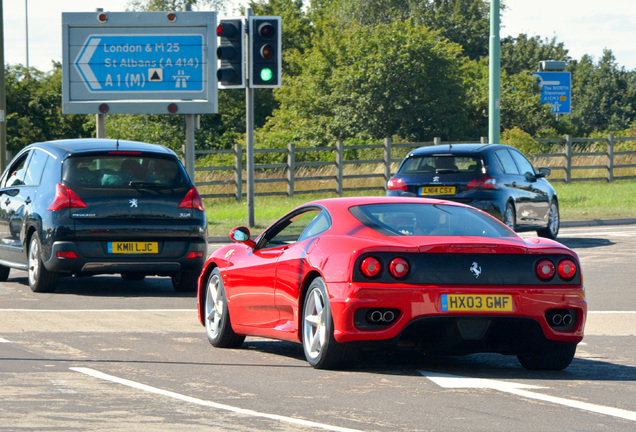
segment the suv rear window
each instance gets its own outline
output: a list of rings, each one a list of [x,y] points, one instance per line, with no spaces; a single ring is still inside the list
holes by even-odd
[[[390,204],[372,204],[353,207],[349,210],[361,223],[385,235],[392,236],[410,236],[441,235],[493,237],[513,237],[517,236],[511,230],[491,217],[474,209],[465,207],[440,204],[420,204],[416,203]]]
[[[472,156],[450,155],[431,155],[433,156],[415,157],[407,158],[399,171],[400,174],[409,175],[440,173],[482,173],[483,163],[479,157]]]
[[[77,156],[67,159],[64,164],[63,180],[71,184],[85,188],[119,188],[133,186],[139,186],[176,189],[187,186],[188,182],[185,172],[180,163],[174,159],[143,154],[137,155],[122,155],[104,154],[102,155]]]

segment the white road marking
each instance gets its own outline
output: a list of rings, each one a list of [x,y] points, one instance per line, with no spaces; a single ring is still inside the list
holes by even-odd
[[[263,413],[251,410],[234,407],[229,405],[221,404],[192,397],[153,387],[143,384],[109,375],[89,368],[75,367],[70,367],[71,370],[91,376],[95,378],[120,384],[140,390],[177,399],[182,401],[199,405],[228,411],[249,416],[265,418],[278,421],[295,424],[307,427],[311,427],[338,432],[363,432],[359,430],[340,427],[289,417],[279,415]]]
[[[521,397],[556,404],[562,405],[577,409],[601,414],[626,419],[632,421],[636,421],[636,412],[578,401],[531,392],[525,389],[532,388],[536,389],[541,387],[515,383],[494,380],[473,378],[444,374],[422,371],[418,371],[419,373],[443,388],[474,388],[491,389],[507,393],[514,394]]]
[[[11,343],[11,342],[5,339],[1,338],[0,339],[0,343]]]

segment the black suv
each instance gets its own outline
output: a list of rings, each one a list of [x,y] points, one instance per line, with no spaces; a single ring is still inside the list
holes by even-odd
[[[401,163],[396,173],[387,186],[387,196],[418,196],[456,201],[481,209],[502,221],[512,229],[518,231],[536,230],[540,236],[553,239],[557,237],[560,225],[559,206],[557,194],[546,178],[552,171],[548,168],[542,167],[537,170],[520,151],[510,146],[495,144],[453,144],[421,147],[410,152]]]
[[[24,148],[11,162],[0,179],[0,282],[7,279],[11,268],[27,270],[30,288],[36,292],[54,292],[59,277],[73,275],[120,274],[124,280],[141,280],[147,275],[171,276],[175,291],[194,291],[199,274],[207,254],[207,224],[205,210],[200,196],[176,154],[163,146],[145,143],[102,139],[78,139],[37,143]]]

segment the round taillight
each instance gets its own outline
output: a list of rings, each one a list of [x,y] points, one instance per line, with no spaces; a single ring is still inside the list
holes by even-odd
[[[389,266],[389,270],[392,276],[399,279],[407,275],[409,271],[409,264],[405,259],[401,258],[396,258],[391,261]]]
[[[371,278],[377,276],[380,272],[381,268],[380,263],[376,258],[370,257],[366,257],[362,262],[360,268],[361,272],[367,277]]]
[[[550,280],[554,276],[555,272],[555,267],[551,260],[545,259],[541,259],[536,265],[536,273],[539,278],[540,279],[545,281]]]
[[[569,259],[562,259],[558,264],[558,273],[560,278],[564,280],[569,280],[575,277],[577,271],[577,267],[574,261]]]

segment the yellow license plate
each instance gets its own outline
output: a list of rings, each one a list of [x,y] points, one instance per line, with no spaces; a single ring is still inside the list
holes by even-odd
[[[441,297],[441,307],[442,311],[488,311],[509,312],[513,311],[513,306],[512,297],[509,295],[483,294],[478,295],[458,294],[443,294]]]
[[[158,253],[158,242],[108,242],[108,253],[117,254],[146,254],[144,253],[154,254]]]
[[[432,187],[421,187],[419,191],[419,195],[451,195],[455,194],[456,188],[447,186],[436,186]]]

